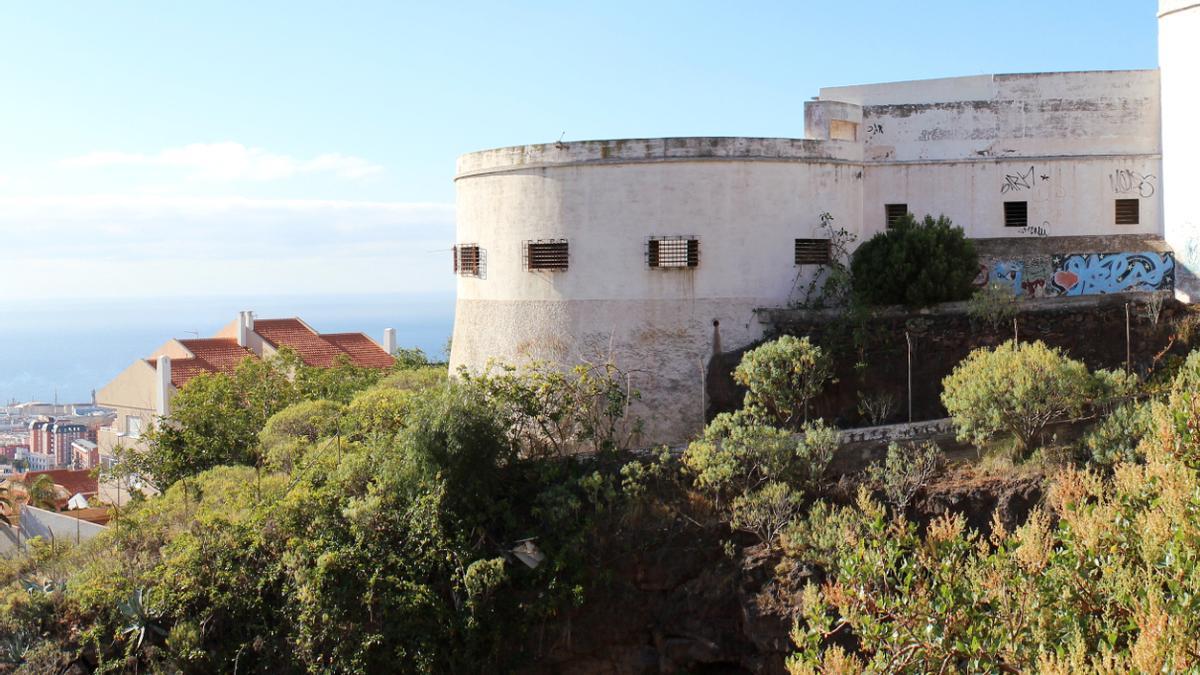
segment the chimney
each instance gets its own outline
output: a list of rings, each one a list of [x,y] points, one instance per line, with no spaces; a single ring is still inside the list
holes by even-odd
[[[165,355],[158,356],[156,368],[157,372],[157,380],[155,404],[156,411],[159,416],[164,417],[168,416],[168,400],[171,383],[171,361],[169,356]]]
[[[246,347],[248,343],[248,332],[246,326],[246,311],[239,311],[238,313],[236,334],[237,338],[237,344],[242,347]]]
[[[251,310],[246,310],[245,313],[245,323],[248,333],[254,331],[255,319],[255,313]]]
[[[390,355],[394,354],[396,351],[396,332],[394,328],[387,328],[384,330],[383,345],[384,350]]]

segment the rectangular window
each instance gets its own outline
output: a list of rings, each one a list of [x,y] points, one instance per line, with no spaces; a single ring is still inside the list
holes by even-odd
[[[885,204],[885,220],[886,228],[890,229],[895,225],[896,221],[906,216],[909,213],[907,204]]]
[[[812,264],[820,265],[829,263],[831,258],[831,242],[827,239],[795,239],[794,258],[794,264],[798,266]]]
[[[568,267],[568,242],[564,239],[557,240],[546,240],[526,241],[524,248],[525,268],[529,271],[565,271]]]
[[[1115,199],[1115,224],[1120,225],[1135,225],[1139,224],[1140,199]]]
[[[467,276],[480,277],[482,264],[482,249],[476,244],[461,244],[454,247],[454,269],[455,273],[461,276]]]
[[[1019,228],[1028,226],[1028,203],[1024,201],[1016,201],[1012,202],[1004,202],[1004,223],[1005,227]]]
[[[126,416],[126,432],[129,437],[136,438],[140,438],[142,431],[142,420],[140,417],[132,416]]]
[[[651,237],[647,244],[647,259],[649,267],[660,269],[685,269],[697,267],[699,262],[699,240],[693,236],[665,236],[663,237]]]

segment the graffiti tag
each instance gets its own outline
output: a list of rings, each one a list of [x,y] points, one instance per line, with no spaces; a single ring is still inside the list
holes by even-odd
[[[1061,294],[1071,296],[1157,290],[1174,287],[1174,258],[1172,253],[1140,253],[1072,254],[1056,258],[1053,282],[1061,290]]]
[[[1141,252],[1117,253],[1087,253],[1045,256],[1034,256],[1024,260],[996,260],[983,267],[976,283],[981,285],[991,282],[1011,286],[1015,295],[1039,298],[1044,297],[1090,295],[1153,290],[1168,290],[1174,287],[1175,262],[1173,253]]]
[[[1153,175],[1143,174],[1128,169],[1118,169],[1108,178],[1115,194],[1136,194],[1143,198],[1147,198],[1153,196],[1155,192],[1154,182],[1157,178]]]
[[[870,123],[866,128],[867,135],[868,139],[873,138],[875,135],[883,133],[883,125],[879,123]]]
[[[1033,225],[1024,227],[1017,229],[1017,234],[1039,237],[1044,237],[1048,236],[1049,225],[1049,221],[1043,221],[1042,225]]]
[[[1034,182],[1034,168],[1032,165],[1027,172],[1019,172],[1015,174],[1006,174],[1001,189],[1001,195],[1012,191],[1017,191],[1021,189],[1031,189]]]

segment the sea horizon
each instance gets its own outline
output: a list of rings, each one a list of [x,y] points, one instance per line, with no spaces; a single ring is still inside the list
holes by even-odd
[[[388,294],[324,295],[264,295],[165,297],[90,300],[84,297],[40,300],[11,299],[0,302],[0,402],[40,400],[49,402],[74,403],[91,401],[92,390],[101,388],[138,358],[147,358],[155,349],[172,338],[209,337],[244,310],[254,311],[259,318],[299,317],[320,332],[361,332],[382,343],[384,328],[396,328],[399,347],[419,347],[432,359],[441,359],[452,330],[454,313],[453,292],[406,295]]]

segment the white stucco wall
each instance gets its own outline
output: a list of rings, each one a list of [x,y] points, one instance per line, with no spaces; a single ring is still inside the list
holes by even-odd
[[[636,371],[635,384],[645,398],[639,412],[647,423],[649,441],[678,440],[704,423],[703,375],[713,348],[713,321],[717,319],[723,348],[742,346],[762,335],[753,308],[783,304],[804,291],[797,279],[813,268],[793,266],[794,239],[821,238],[819,213],[830,212],[838,225],[854,230],[860,221],[862,171],[848,146],[770,139],[660,139],[616,144],[586,143],[484,152],[462,158],[457,186],[458,242],[478,244],[484,251],[485,278],[460,277],[451,366],[482,367],[490,357],[515,363],[534,358],[569,363],[611,352],[622,367]],[[700,266],[689,270],[655,270],[646,265],[647,238],[653,235],[693,235],[700,239]],[[521,249],[525,240],[567,238],[570,252],[569,270],[561,272],[526,272]]]
[[[720,347],[726,351],[743,347],[763,334],[753,310],[801,300],[806,269],[793,266],[793,239],[820,238],[819,215],[826,211],[861,241],[884,228],[884,203],[906,203],[915,214],[946,214],[975,238],[1070,237],[1123,234],[1162,234],[1162,167],[1157,70],[988,76],[823,89],[820,98],[805,105],[806,139],[694,138],[573,142],[495,149],[461,156],[457,176],[457,244],[477,243],[483,250],[483,276],[459,278],[451,367],[482,368],[490,358],[512,362],[542,358],[567,365],[608,352],[623,366],[640,372],[635,382],[647,400],[640,411],[649,424],[648,441],[679,442],[703,425],[703,374],[714,345],[713,320],[719,321]],[[656,235],[693,235],[700,239],[700,267],[689,271],[650,270],[646,265],[646,238]],[[539,239],[567,239],[571,262],[566,272],[528,272],[523,266],[522,243]],[[1004,201],[1028,201],[1030,227],[1022,232],[1004,226]],[[1139,224],[1115,225],[1115,198],[1139,198]]]
[[[1193,0],[1159,0],[1159,58],[1161,78],[1163,159],[1164,201],[1164,235],[1176,252],[1178,267],[1176,286],[1181,297],[1192,302],[1200,299],[1200,227],[1200,138],[1196,130],[1196,121],[1200,107],[1200,3]]]

